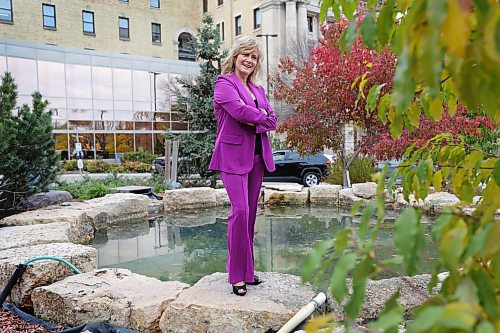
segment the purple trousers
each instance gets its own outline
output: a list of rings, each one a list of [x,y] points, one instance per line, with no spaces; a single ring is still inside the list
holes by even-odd
[[[228,282],[232,284],[240,282],[254,282],[254,257],[253,253],[254,233],[254,229],[258,204],[265,166],[262,159],[261,155],[255,155],[252,169],[248,174],[240,175],[221,172],[221,178],[228,194],[229,199],[231,203],[231,212],[228,218],[228,254],[226,267],[228,274]]]

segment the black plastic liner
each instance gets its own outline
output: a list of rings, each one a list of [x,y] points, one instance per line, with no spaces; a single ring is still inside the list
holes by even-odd
[[[139,333],[139,332],[116,326],[107,323],[101,322],[90,322],[73,328],[69,327],[66,327],[62,330],[57,331],[63,333],[77,333],[87,331],[94,333]],[[46,329],[51,330],[56,330],[58,325],[48,322],[44,321],[25,312],[19,309],[12,304],[8,303],[4,303],[3,308],[11,313],[16,315],[24,320],[29,323],[39,325]]]

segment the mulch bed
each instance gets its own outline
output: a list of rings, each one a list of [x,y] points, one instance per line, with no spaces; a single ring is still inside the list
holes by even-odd
[[[62,327],[56,330],[48,330],[38,325],[31,324],[25,321],[19,317],[10,313],[0,308],[0,333],[53,333],[59,331]]]

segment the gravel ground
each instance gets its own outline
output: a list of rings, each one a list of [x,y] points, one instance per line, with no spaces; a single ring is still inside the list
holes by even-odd
[[[11,313],[0,308],[0,333],[53,333],[59,330],[48,330],[38,325],[31,324],[23,320],[17,316],[12,314]]]

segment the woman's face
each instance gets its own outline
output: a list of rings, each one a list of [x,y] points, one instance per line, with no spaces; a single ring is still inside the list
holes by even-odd
[[[246,79],[255,69],[258,61],[258,52],[256,48],[252,51],[245,51],[241,53],[236,57],[235,70],[240,76]]]

